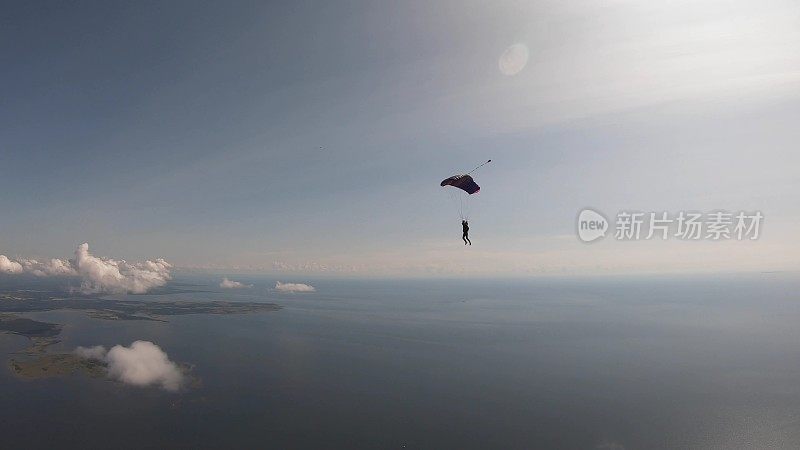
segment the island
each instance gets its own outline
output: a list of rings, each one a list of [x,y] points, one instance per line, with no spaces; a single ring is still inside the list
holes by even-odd
[[[215,301],[190,301],[122,300],[105,298],[98,296],[61,297],[55,292],[26,290],[0,293],[0,332],[22,336],[30,339],[30,346],[14,355],[8,362],[9,369],[17,377],[28,380],[70,375],[74,373],[82,373],[91,377],[106,377],[106,367],[104,362],[80,357],[74,353],[48,352],[48,347],[60,342],[61,324],[43,322],[20,316],[25,313],[61,310],[83,311],[91,317],[104,320],[145,320],[166,322],[168,316],[195,314],[239,314],[279,310],[280,306],[272,303]],[[190,365],[182,363],[182,368],[188,372]],[[199,379],[192,382],[197,385]]]

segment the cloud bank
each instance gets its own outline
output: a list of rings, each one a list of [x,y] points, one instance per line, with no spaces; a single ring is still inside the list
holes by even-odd
[[[311,285],[298,283],[282,283],[278,281],[275,286],[275,289],[281,292],[314,292],[315,288]]]
[[[177,364],[170,360],[165,352],[157,345],[148,341],[134,341],[129,348],[118,344],[107,351],[103,346],[87,347],[77,347],[75,353],[82,358],[102,361],[106,363],[109,377],[127,384],[138,386],[158,385],[163,389],[170,391],[178,391],[184,382],[184,376]]]
[[[247,285],[237,281],[235,281],[229,280],[226,276],[222,281],[219,286],[222,288],[231,289],[245,288],[249,288],[253,286],[251,285]]]
[[[0,255],[0,272],[11,274],[27,273],[42,277],[49,276],[77,276],[81,278],[81,284],[80,291],[85,294],[102,293],[131,293],[140,294],[164,285],[171,279],[170,272],[172,265],[162,259],[135,263],[128,263],[124,260],[97,257],[90,253],[88,243],[83,243],[76,248],[74,260],[51,259],[47,261],[40,261],[33,259],[21,259],[15,262],[4,255]]]

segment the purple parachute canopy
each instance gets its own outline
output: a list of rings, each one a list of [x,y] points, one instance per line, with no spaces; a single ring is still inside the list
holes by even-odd
[[[439,185],[443,187],[446,186],[450,186],[461,189],[471,195],[479,191],[480,189],[479,185],[477,185],[470,175],[456,175],[443,180]]]

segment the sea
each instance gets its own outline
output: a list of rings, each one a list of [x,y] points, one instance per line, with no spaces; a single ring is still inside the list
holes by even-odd
[[[800,273],[758,273],[719,275],[509,279],[387,280],[320,279],[242,275],[228,277],[253,286],[245,289],[220,289],[221,275],[178,274],[171,283],[190,288],[170,293],[122,296],[130,300],[240,301],[276,303],[281,310],[243,314],[168,316],[166,322],[91,319],[83,310],[28,313],[23,317],[63,324],[62,341],[49,351],[70,351],[78,346],[129,344],[137,340],[149,340],[163,349],[171,360],[190,365],[194,384],[175,393],[155,387],[138,387],[82,374],[38,380],[20,380],[4,365],[0,372],[0,445],[4,448],[170,448],[385,449],[800,449]],[[25,337],[0,333],[0,350],[6,359],[30,345]],[[310,283],[316,292],[281,293],[275,289],[275,281]]]

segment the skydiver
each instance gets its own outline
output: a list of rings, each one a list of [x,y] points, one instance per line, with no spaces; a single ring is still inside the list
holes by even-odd
[[[471,246],[471,242],[468,236],[469,226],[467,221],[466,220],[462,220],[462,227],[463,231],[462,240],[463,240],[465,245],[469,244]]]

